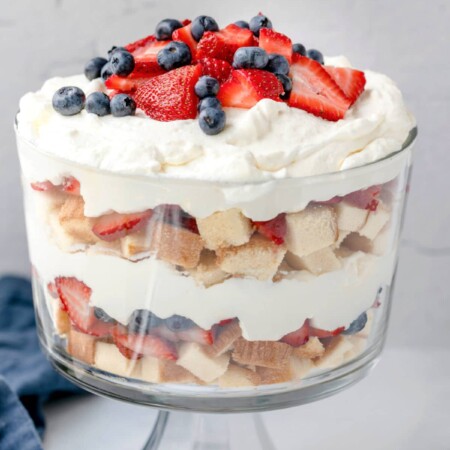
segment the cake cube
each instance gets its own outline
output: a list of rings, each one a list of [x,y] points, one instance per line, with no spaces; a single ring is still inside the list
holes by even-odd
[[[99,341],[97,341],[95,347],[95,365],[98,369],[113,373],[120,376],[139,378],[141,370],[141,364],[140,360],[126,358],[118,349],[115,344]]]
[[[141,255],[150,252],[151,244],[151,235],[144,229],[137,232],[128,235],[120,239],[121,252],[123,256],[130,259],[136,257],[136,255]]]
[[[260,379],[260,384],[262,385],[282,383],[288,382],[292,380],[293,376],[290,366],[285,367],[280,369],[263,367],[257,367],[256,372]]]
[[[236,276],[244,276],[253,277],[259,280],[267,280],[272,279],[277,272],[286,252],[286,248],[281,245],[277,245],[260,235],[254,235],[247,244],[236,247],[220,248],[217,252],[218,264],[223,271]]]
[[[68,334],[67,341],[67,350],[69,354],[75,358],[80,360],[90,365],[94,364],[95,358],[95,349],[96,337],[83,333],[71,328]]]
[[[290,368],[291,376],[296,379],[302,379],[306,377],[315,367],[314,362],[310,359],[300,358],[294,355],[290,358]]]
[[[325,352],[325,348],[320,340],[316,337],[310,337],[307,343],[299,347],[293,349],[293,355],[299,358],[306,359],[312,359],[317,358],[323,356],[324,352]]]
[[[222,388],[229,388],[250,387],[258,385],[260,382],[260,378],[258,374],[254,371],[239,366],[231,363],[228,367],[227,371],[218,379],[218,385]]]
[[[204,241],[207,249],[214,250],[224,247],[233,246],[239,246],[248,242],[253,232],[251,221],[240,212],[239,209],[234,208],[224,211],[217,212],[203,219],[197,219],[197,224],[200,234]]]
[[[336,214],[332,206],[326,205],[310,205],[305,210],[295,213],[286,214],[287,232],[285,240],[288,250],[298,256],[304,256],[329,246],[336,242],[338,235],[338,231]]]
[[[233,360],[238,363],[246,365],[252,365],[269,368],[277,369],[288,366],[289,360],[292,353],[292,347],[285,343],[274,341],[248,341],[243,338],[239,338],[235,343],[232,355]]]
[[[346,352],[344,356],[345,362],[355,358],[361,354],[366,348],[367,344],[367,339],[356,335],[352,336],[348,336],[347,338],[352,347],[351,348],[351,349]]]
[[[57,308],[55,308],[55,310],[54,321],[56,330],[59,335],[65,335],[70,331],[71,325],[70,319],[66,311],[63,310],[60,306],[60,302],[61,301],[57,300],[58,304]]]
[[[224,374],[228,368],[230,356],[226,353],[216,357],[211,357],[202,345],[192,342],[181,344],[179,351],[179,357],[176,364],[183,367],[204,382],[209,383],[215,380]]]
[[[217,258],[214,252],[208,250],[204,250],[201,255],[200,260],[198,266],[194,269],[189,271],[189,273],[195,280],[198,284],[203,286],[207,288],[216,284],[220,284],[231,276],[223,271],[219,266],[217,262]]]
[[[140,378],[148,382],[157,383],[201,383],[201,381],[194,376],[191,372],[171,361],[161,360],[157,358],[147,356],[141,359],[141,373]]]
[[[380,256],[386,253],[389,248],[389,244],[392,238],[392,232],[390,223],[388,222],[379,233],[372,242],[372,248],[371,253],[375,254]]]
[[[369,212],[368,210],[359,208],[354,206],[344,201],[336,204],[337,221],[338,229],[352,232],[360,230],[363,227],[367,220]]]
[[[333,250],[333,247],[326,247],[311,254],[300,257],[290,252],[287,253],[286,260],[290,266],[297,270],[307,270],[315,275],[320,275],[324,273],[333,271],[341,268],[341,262],[336,256]]]
[[[370,212],[370,213],[364,226],[359,230],[359,234],[368,238],[372,240],[377,236],[390,219],[390,214],[385,208],[381,202],[376,211]]]
[[[68,234],[64,228],[60,224],[58,215],[58,211],[54,211],[48,214],[48,223],[51,230],[51,238],[60,249],[66,252],[70,252],[78,250],[76,247],[77,241],[74,236]]]
[[[345,356],[348,351],[352,350],[353,346],[346,336],[338,336],[333,338],[332,338],[328,345],[326,346],[325,351],[322,357],[315,361],[315,366],[320,369],[331,369],[337,367],[341,365],[345,362]]]
[[[154,221],[149,228],[150,238],[150,251],[155,253],[157,258],[172,264],[181,266],[185,268],[192,268],[196,267],[199,261],[201,252],[203,249],[203,240],[199,235],[183,228],[170,225],[161,221]]]
[[[214,357],[219,356],[223,354],[232,349],[234,343],[241,337],[242,333],[241,329],[237,321],[234,321],[226,325],[220,327],[212,345],[205,347],[205,351],[211,356]]]

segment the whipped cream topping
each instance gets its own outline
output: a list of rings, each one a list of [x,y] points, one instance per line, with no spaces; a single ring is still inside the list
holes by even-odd
[[[138,109],[136,116],[117,118],[110,116],[100,117],[83,111],[76,116],[64,117],[52,109],[51,98],[59,87],[69,85],[79,86],[88,94],[93,91],[105,89],[101,80],[88,81],[83,75],[49,79],[39,91],[27,94],[21,99],[18,120],[18,133],[46,152],[76,163],[117,173],[167,176],[174,178],[236,182],[257,182],[290,177],[299,177],[334,172],[366,164],[384,157],[400,148],[415,124],[414,119],[405,107],[400,91],[388,77],[366,70],[367,88],[343,119],[337,122],[330,122],[283,103],[265,99],[250,109],[226,108],[227,126],[218,136],[207,136],[200,130],[197,120],[159,122],[151,119]],[[345,57],[327,58],[326,65],[350,66]]]

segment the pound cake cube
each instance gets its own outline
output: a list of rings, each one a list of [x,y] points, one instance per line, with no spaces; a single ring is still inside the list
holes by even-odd
[[[336,204],[337,221],[338,229],[352,232],[360,230],[363,227],[367,220],[369,212],[368,210],[359,208],[352,205],[344,201]]]
[[[347,338],[350,343],[352,346],[352,348],[346,352],[344,356],[345,362],[355,358],[361,354],[366,348],[367,344],[367,339],[356,335],[352,336],[348,336]]]
[[[242,332],[239,324],[236,320],[226,325],[220,327],[212,345],[207,346],[205,349],[210,356],[214,357],[219,356],[223,354],[232,349],[233,346],[237,339],[241,338]]]
[[[218,264],[223,271],[236,276],[246,276],[253,277],[259,280],[268,280],[274,277],[284,257],[286,250],[284,246],[275,244],[271,241],[259,235],[254,235],[247,244],[242,245],[238,247],[230,247],[217,250]]]
[[[296,379],[302,379],[306,377],[315,367],[314,363],[311,359],[299,358],[293,355],[290,360],[290,368],[291,376]]]
[[[229,388],[252,387],[260,384],[260,377],[256,372],[246,368],[239,366],[235,364],[230,364],[227,370],[218,380],[218,385],[223,388]]]
[[[58,305],[55,309],[54,320],[56,330],[59,335],[66,335],[70,330],[71,326],[70,319],[66,311],[63,310],[60,306],[60,302],[61,301],[57,300]]]
[[[299,358],[304,359],[313,359],[321,357],[325,353],[325,348],[320,340],[316,337],[310,337],[307,343],[294,349],[293,351],[293,355]]]
[[[341,365],[345,362],[345,356],[348,351],[352,350],[353,346],[347,337],[343,336],[339,336],[332,338],[328,345],[326,346],[325,351],[322,357],[315,361],[315,366],[320,369],[331,369]]]
[[[101,370],[125,377],[132,377],[139,378],[140,374],[141,366],[140,360],[126,358],[118,349],[114,344],[105,342],[97,341],[95,348],[95,366]]]
[[[234,349],[232,353],[232,357],[234,361],[240,364],[249,365],[277,369],[287,366],[292,352],[292,347],[285,343],[274,341],[248,341],[243,338],[239,338],[234,345]]]
[[[189,272],[198,284],[203,286],[207,288],[216,284],[220,284],[231,276],[225,272],[219,267],[216,256],[214,252],[208,250],[204,250],[201,255],[199,263],[197,267]]]
[[[157,221],[152,223],[149,229],[150,235],[150,251],[155,253],[157,258],[172,264],[181,266],[185,268],[192,268],[196,267],[200,259],[200,255],[203,248],[203,240],[199,235],[181,227],[176,227],[161,221]]]
[[[223,247],[235,246],[239,246],[248,242],[253,232],[251,221],[246,217],[237,209],[233,208],[225,211],[217,212],[203,219],[197,219],[197,224],[200,234],[204,241],[207,249],[216,250]]]
[[[392,236],[391,224],[388,222],[383,228],[372,242],[372,248],[371,252],[376,255],[382,255],[386,253],[389,248],[389,243],[391,242]]]
[[[124,237],[120,240],[121,252],[123,256],[127,258],[131,258],[136,257],[136,255],[144,254],[150,252],[151,244],[151,238],[146,229],[133,233],[132,233]]]
[[[141,359],[141,373],[140,378],[148,382],[155,383],[201,383],[201,381],[195,377],[192,373],[182,367],[171,361],[167,361],[152,357],[147,356]]]
[[[286,214],[287,232],[285,240],[288,250],[298,256],[304,256],[329,246],[336,242],[338,235],[338,231],[336,214],[332,206],[325,205],[310,205],[305,210],[295,213]]]
[[[230,358],[229,354],[223,354],[217,357],[211,357],[202,345],[192,342],[181,344],[179,351],[179,357],[176,364],[184,368],[189,371],[198,378],[204,382],[209,383],[215,380],[224,374],[228,367]]]
[[[364,226],[359,230],[359,234],[368,238],[372,240],[376,238],[376,237],[388,222],[390,218],[390,214],[384,207],[381,203],[380,203],[376,211],[370,212],[370,213]]]
[[[94,364],[95,358],[95,349],[96,337],[83,333],[71,328],[68,334],[67,341],[67,350],[69,354],[75,358],[80,360],[90,365]]]
[[[341,268],[341,263],[335,254],[332,247],[327,247],[302,257],[300,257],[290,252],[287,252],[286,259],[290,266],[297,270],[307,270],[315,275],[320,275],[324,273],[333,271]]]
[[[282,383],[288,382],[293,379],[293,375],[290,366],[285,367],[280,369],[263,367],[257,367],[256,372],[260,379],[260,384],[262,385]]]

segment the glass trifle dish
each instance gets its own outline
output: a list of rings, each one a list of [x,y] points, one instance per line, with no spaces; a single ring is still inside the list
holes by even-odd
[[[82,75],[48,80],[39,91],[23,96],[15,125],[22,171],[28,237],[40,338],[46,352],[59,370],[87,389],[118,398],[159,407],[210,412],[256,411],[296,405],[327,396],[360,379],[376,361],[385,338],[416,124],[404,105],[400,91],[386,75],[354,69],[345,57],[324,58],[320,52],[292,42],[288,36],[274,30],[269,19],[259,14],[248,23],[242,21],[220,28],[214,19],[204,16],[182,22],[169,18],[159,23],[154,34],[89,61]]]

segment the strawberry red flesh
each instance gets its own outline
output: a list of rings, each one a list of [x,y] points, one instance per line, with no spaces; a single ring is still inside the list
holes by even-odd
[[[340,334],[341,332],[345,330],[345,327],[340,327],[334,330],[328,331],[330,330],[325,330],[317,328],[311,327],[310,328],[310,336],[315,337],[322,338],[326,338],[336,336]]]
[[[357,70],[349,68],[336,67],[328,66],[324,66],[324,68],[333,79],[353,105],[362,93],[364,90],[366,84],[366,80],[364,72]]]
[[[56,187],[54,184],[49,181],[45,181],[41,182],[34,182],[30,183],[32,189],[39,192],[45,192],[54,190]]]
[[[284,242],[284,240],[287,230],[286,218],[284,212],[273,219],[268,221],[260,222],[253,222],[256,229],[259,233],[271,240],[277,245],[282,245]]]
[[[226,61],[214,58],[208,58],[204,58],[200,61],[199,61],[203,69],[203,75],[210,76],[217,79],[220,83],[224,83],[229,77],[233,69],[231,65]]]
[[[175,41],[180,41],[185,43],[190,49],[191,53],[192,61],[195,61],[195,57],[197,52],[197,48],[198,44],[193,37],[191,33],[191,27],[190,23],[185,26],[176,30],[172,34],[172,39]]]
[[[73,195],[80,195],[80,184],[78,180],[76,178],[72,177],[68,177],[64,179],[62,186],[62,190],[67,193]]]
[[[301,328],[286,335],[280,341],[290,345],[294,347],[299,347],[307,343],[309,339],[310,335],[310,330],[309,321],[307,318]]]
[[[356,191],[346,195],[344,198],[347,202],[359,208],[368,210],[374,212],[377,210],[379,203],[379,195],[381,191],[381,186],[375,185],[363,190]]]
[[[271,53],[278,54],[284,56],[290,64],[292,60],[292,40],[284,34],[280,33],[268,28],[263,28],[260,30],[259,41],[259,47],[263,48],[267,53]]]
[[[189,342],[194,342],[198,343],[202,345],[212,345],[213,341],[213,334],[211,330],[205,330],[197,326],[185,330],[176,332],[179,340]]]

